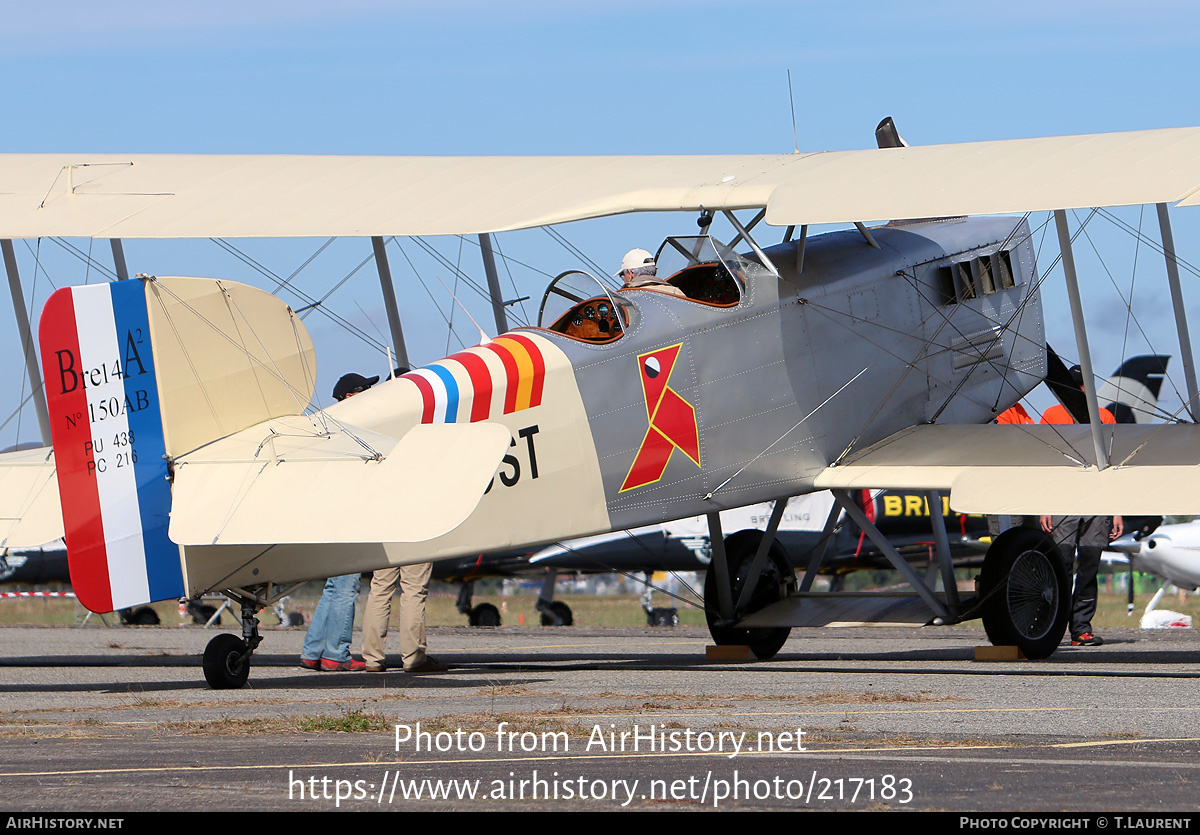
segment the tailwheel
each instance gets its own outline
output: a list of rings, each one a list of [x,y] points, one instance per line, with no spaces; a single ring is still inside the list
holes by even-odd
[[[236,596],[230,592],[225,593],[240,603],[242,627],[242,638],[227,633],[215,636],[206,647],[202,664],[206,680],[213,689],[240,689],[247,681],[250,669],[250,660],[253,653],[262,640],[259,630],[259,622],[255,615],[263,605],[251,597]]]
[[[1054,542],[1044,533],[1028,528],[1013,528],[996,539],[987,552],[980,578],[982,620],[989,640],[995,645],[1016,645],[1027,658],[1039,659],[1049,657],[1060,644],[1068,624],[1070,604],[1070,582],[1062,556]]]
[[[247,681],[250,669],[250,658],[251,652],[246,643],[236,635],[226,633],[215,636],[208,644],[204,652],[202,665],[206,681],[214,689],[240,689]]]
[[[712,638],[717,645],[747,645],[757,658],[764,660],[771,658],[782,648],[790,633],[790,627],[766,627],[740,628],[727,625],[720,615],[717,572],[710,567],[705,577],[704,598],[706,618]],[[787,586],[794,578],[784,549],[776,540],[771,547],[750,601],[736,616],[744,617],[784,598],[787,593]],[[763,535],[762,531],[748,530],[735,533],[725,539],[725,552],[731,578],[732,598],[735,605],[744,585]]]

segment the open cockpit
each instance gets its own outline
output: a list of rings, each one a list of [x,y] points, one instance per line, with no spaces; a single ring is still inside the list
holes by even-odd
[[[746,275],[757,267],[710,236],[668,237],[654,257],[659,274],[637,285],[619,285],[615,279],[602,280],[582,270],[570,270],[555,277],[546,290],[539,309],[538,326],[584,341],[602,343],[618,340],[630,326],[637,313],[637,301],[639,293],[656,293],[712,307],[737,307],[744,295]]]

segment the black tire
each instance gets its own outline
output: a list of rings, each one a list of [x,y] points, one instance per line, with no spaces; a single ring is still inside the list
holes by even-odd
[[[552,626],[557,625],[568,626],[573,625],[573,614],[569,606],[561,601],[552,601],[547,605],[561,623],[556,623],[554,617],[547,613],[543,612],[540,619],[542,626]]]
[[[143,626],[153,626],[160,625],[161,621],[156,611],[148,606],[141,606],[129,612],[127,617],[123,616],[122,619],[127,624]]]
[[[648,625],[657,627],[661,626],[670,627],[677,626],[679,623],[677,609],[673,608],[652,608],[648,614]]]
[[[204,652],[202,664],[206,681],[214,689],[237,689],[243,687],[249,677],[250,663],[245,642],[236,635],[226,633],[215,636],[208,644]]]
[[[767,627],[739,628],[718,625],[720,618],[716,571],[710,566],[706,574],[704,590],[705,613],[711,636],[717,645],[747,645],[758,659],[767,660],[777,654],[787,640],[790,633],[790,627]],[[776,540],[772,545],[752,597],[741,616],[749,615],[785,597],[785,584],[792,574],[785,549]],[[726,556],[731,576],[732,594],[735,603],[741,591],[763,535],[762,531],[748,530],[735,533],[725,539]]]
[[[472,608],[468,613],[469,625],[473,627],[499,627],[501,624],[501,617],[500,612],[497,607],[489,603],[481,603]]]
[[[200,625],[205,625],[217,613],[218,609],[211,605],[202,603],[197,601],[193,601],[188,608],[194,623]],[[219,616],[214,625],[221,626],[221,620]]]
[[[1046,534],[1029,528],[1013,528],[998,537],[988,550],[980,576],[981,614],[986,633],[993,645],[1016,645],[1029,660],[1049,657],[1059,645],[1067,629],[1070,612],[1070,580],[1060,550]]]
[[[304,615],[300,612],[293,611],[286,614],[286,625],[289,627],[301,627],[305,626],[306,622]]]

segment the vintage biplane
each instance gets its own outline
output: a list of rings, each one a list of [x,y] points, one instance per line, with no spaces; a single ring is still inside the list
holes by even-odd
[[[312,343],[292,309],[263,291],[217,279],[150,277],[59,290],[42,310],[39,337],[53,448],[15,453],[3,458],[3,544],[42,543],[64,525],[79,600],[96,612],[221,589],[241,604],[243,634],[217,636],[205,651],[204,672],[212,687],[241,686],[260,638],[255,614],[297,581],[706,515],[714,548],[704,590],[710,630],[717,643],[747,643],[761,659],[776,654],[794,625],[868,620],[951,623],[982,616],[990,638],[1040,658],[1053,652],[1065,630],[1070,585],[1055,545],[1017,528],[992,542],[975,595],[959,595],[939,525],[940,576],[922,577],[898,556],[850,496],[854,489],[888,487],[929,491],[930,506],[991,514],[1196,512],[1200,432],[1193,424],[1101,426],[1066,211],[1081,207],[1158,204],[1191,409],[1198,399],[1166,205],[1200,203],[1200,128],[906,148],[884,123],[876,151],[730,157],[400,158],[0,155],[0,238],[11,261],[11,238],[51,235],[105,238],[175,237],[371,236],[388,296],[383,236],[488,233],[628,212],[697,212],[700,234],[669,238],[657,252],[660,274],[674,289],[616,289],[600,277],[570,269],[550,282],[536,326],[510,331],[323,410],[310,409],[316,363]],[[786,497],[831,488],[839,506],[858,523],[912,585],[912,593],[857,598],[812,592],[819,550],[798,580],[773,541]],[[1078,426],[984,426],[1048,376],[1038,269],[1026,215],[1054,211],[1090,421]],[[778,499],[766,531],[722,532],[719,510]],[[809,225],[840,223],[854,228],[810,237]],[[718,213],[733,230],[724,242],[710,232]],[[758,227],[763,220],[786,231],[769,244]]]

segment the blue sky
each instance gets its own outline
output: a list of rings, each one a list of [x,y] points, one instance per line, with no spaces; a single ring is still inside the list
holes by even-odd
[[[787,152],[794,147],[786,71],[793,73],[799,146],[803,151],[873,147],[873,125],[892,114],[909,142],[922,144],[1180,126],[1198,123],[1193,58],[1200,53],[1200,11],[1188,2],[833,3],[587,2],[215,2],[199,3],[50,1],[8,10],[0,37],[0,66],[5,90],[0,151],[378,154],[665,154]],[[1122,355],[1147,351],[1146,339],[1124,344],[1125,310],[1112,282],[1128,290],[1136,256],[1139,320],[1154,350],[1176,354],[1159,258],[1099,219],[1088,228],[1113,277],[1090,255],[1090,242],[1077,245],[1097,368],[1111,372]],[[454,273],[406,243],[415,273],[397,249],[390,252],[412,358],[422,364],[445,354],[451,309],[437,277],[453,285]],[[270,287],[268,281],[210,242],[125,242],[131,270],[158,274],[213,275]],[[631,245],[654,248],[664,235],[695,229],[690,216],[653,215],[566,225],[561,232],[607,268]],[[581,264],[540,230],[499,236],[516,292],[538,299],[547,276]],[[35,313],[53,287],[104,278],[51,240],[18,245],[23,284]],[[387,366],[376,348],[311,315],[321,371],[318,398],[327,403],[334,379],[347,369],[378,373]],[[368,263],[327,301],[378,341],[386,326],[373,266]],[[326,249],[297,279],[310,295],[322,295],[370,254],[369,241],[342,240]],[[8,418],[22,390],[18,344],[6,299],[0,310],[0,390],[7,392],[0,420]],[[233,242],[279,274],[289,275],[317,249],[321,240]],[[1045,297],[1050,341],[1075,353],[1059,280]],[[449,260],[481,282],[478,251],[469,241],[429,239]],[[1200,262],[1197,210],[1174,213],[1180,255]],[[0,445],[38,436],[31,411],[0,430]],[[491,322],[487,307],[473,290],[458,295],[481,323]],[[1185,274],[1190,309],[1200,312],[1200,288]],[[103,241],[93,249],[103,267],[112,265]],[[1137,209],[1121,213],[1134,226]]]

